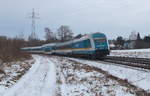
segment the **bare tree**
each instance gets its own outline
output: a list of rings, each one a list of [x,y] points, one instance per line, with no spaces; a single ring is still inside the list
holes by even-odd
[[[137,32],[136,31],[132,31],[129,37],[129,40],[136,40],[137,38]]]
[[[35,33],[31,33],[31,35],[29,35],[28,40],[28,44],[26,45],[31,46],[35,46],[39,45],[39,41],[40,41],[38,37]]]
[[[53,32],[52,33],[51,29],[47,28],[45,28],[45,38],[47,42],[51,42],[54,41],[55,38]]]
[[[29,42],[30,41],[38,40],[38,36],[34,33],[31,33],[28,38]]]
[[[69,26],[67,26],[63,25],[59,27],[58,32],[58,36],[59,36],[61,41],[63,42],[64,41],[71,40],[73,37],[73,33],[71,29],[70,30]]]
[[[142,40],[139,32],[137,35],[137,40]]]
[[[0,53],[0,60],[2,60],[2,62],[7,62],[19,59],[19,58],[23,58],[27,56],[28,57],[29,56],[30,58],[30,56],[25,54],[25,53],[20,50],[20,48],[24,47],[24,45],[25,41],[21,39],[15,38],[8,38],[4,36],[1,36],[0,39],[0,50],[1,48]]]
[[[25,36],[24,37],[24,32],[22,31],[17,34],[20,34],[16,37],[19,38],[17,39],[24,40]]]
[[[118,36],[116,40],[115,45],[120,48],[123,48],[125,40],[124,40],[122,36]]]

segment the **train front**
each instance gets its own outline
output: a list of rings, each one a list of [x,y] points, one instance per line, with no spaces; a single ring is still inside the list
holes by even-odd
[[[95,48],[95,54],[97,58],[102,58],[108,55],[109,55],[110,50],[109,49],[108,41],[105,34],[101,33],[94,33],[96,34],[92,34],[93,39]]]

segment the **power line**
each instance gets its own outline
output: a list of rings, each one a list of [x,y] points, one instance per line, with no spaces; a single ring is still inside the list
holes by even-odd
[[[37,38],[36,33],[36,20],[40,18],[39,16],[38,18],[39,14],[40,13],[36,13],[34,9],[33,9],[31,13],[30,13],[28,18],[32,20],[31,27],[31,38],[36,39]]]

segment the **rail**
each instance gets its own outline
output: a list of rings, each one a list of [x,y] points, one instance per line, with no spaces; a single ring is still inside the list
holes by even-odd
[[[113,63],[125,65],[135,67],[141,68],[148,69],[150,70],[150,59],[146,58],[140,58],[128,57],[124,57],[112,56],[108,56],[102,61]]]

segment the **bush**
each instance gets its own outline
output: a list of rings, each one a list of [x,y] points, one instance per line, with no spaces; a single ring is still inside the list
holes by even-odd
[[[22,39],[15,38],[13,39],[8,38],[4,37],[0,37],[0,58],[2,61],[3,62],[7,62],[17,60],[28,58],[30,58],[30,55],[26,53],[21,51],[20,48],[24,46],[25,41]]]

